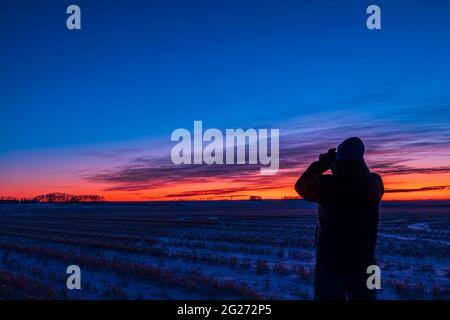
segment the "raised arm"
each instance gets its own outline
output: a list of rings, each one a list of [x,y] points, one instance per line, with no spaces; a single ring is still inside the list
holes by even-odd
[[[319,202],[320,179],[321,175],[328,169],[322,166],[319,161],[314,161],[300,177],[297,181],[295,185],[295,189],[300,196],[304,199],[310,202]]]
[[[325,172],[329,169],[334,158],[335,149],[330,149],[327,153],[321,154],[318,161],[313,162],[301,176],[298,180],[295,185],[295,189],[300,196],[304,199],[311,202],[319,202],[323,196],[322,184],[325,177],[322,176],[324,172]]]

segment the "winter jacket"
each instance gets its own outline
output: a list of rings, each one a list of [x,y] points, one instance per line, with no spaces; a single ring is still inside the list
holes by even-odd
[[[382,179],[378,174],[371,173],[363,161],[335,161],[332,168],[333,174],[323,174],[329,168],[324,168],[318,160],[310,165],[306,171],[300,177],[295,186],[296,191],[307,201],[318,203],[318,219],[316,229],[316,263],[327,271],[342,274],[349,274],[366,271],[367,266],[375,264],[375,249],[377,237],[379,206],[384,190]]]

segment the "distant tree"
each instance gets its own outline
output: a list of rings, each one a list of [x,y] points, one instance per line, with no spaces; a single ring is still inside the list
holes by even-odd
[[[37,196],[33,198],[34,201],[48,203],[89,203],[104,202],[105,200],[103,196],[95,195],[75,195],[63,193],[55,192],[57,193],[50,193]]]

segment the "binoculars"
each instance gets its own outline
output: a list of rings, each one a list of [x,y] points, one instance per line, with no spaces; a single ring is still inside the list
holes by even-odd
[[[319,156],[319,161],[324,167],[328,169],[331,168],[332,164],[336,159],[336,148],[330,148],[327,153],[324,153]]]

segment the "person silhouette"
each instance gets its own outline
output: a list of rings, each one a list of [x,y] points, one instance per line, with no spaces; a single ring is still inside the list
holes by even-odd
[[[318,203],[318,216],[315,235],[316,257],[314,288],[314,298],[319,300],[340,299],[357,299],[372,300],[376,299],[376,289],[369,290],[366,283],[369,276],[366,272],[368,266],[376,264],[375,251],[378,225],[379,205],[384,193],[383,179],[377,174],[369,171],[364,159],[365,146],[361,139],[357,137],[347,139],[340,144],[337,149],[333,148],[326,153],[320,155],[319,160],[312,163],[296,182],[295,189],[302,198],[307,201]],[[330,169],[333,174],[323,174]]]

